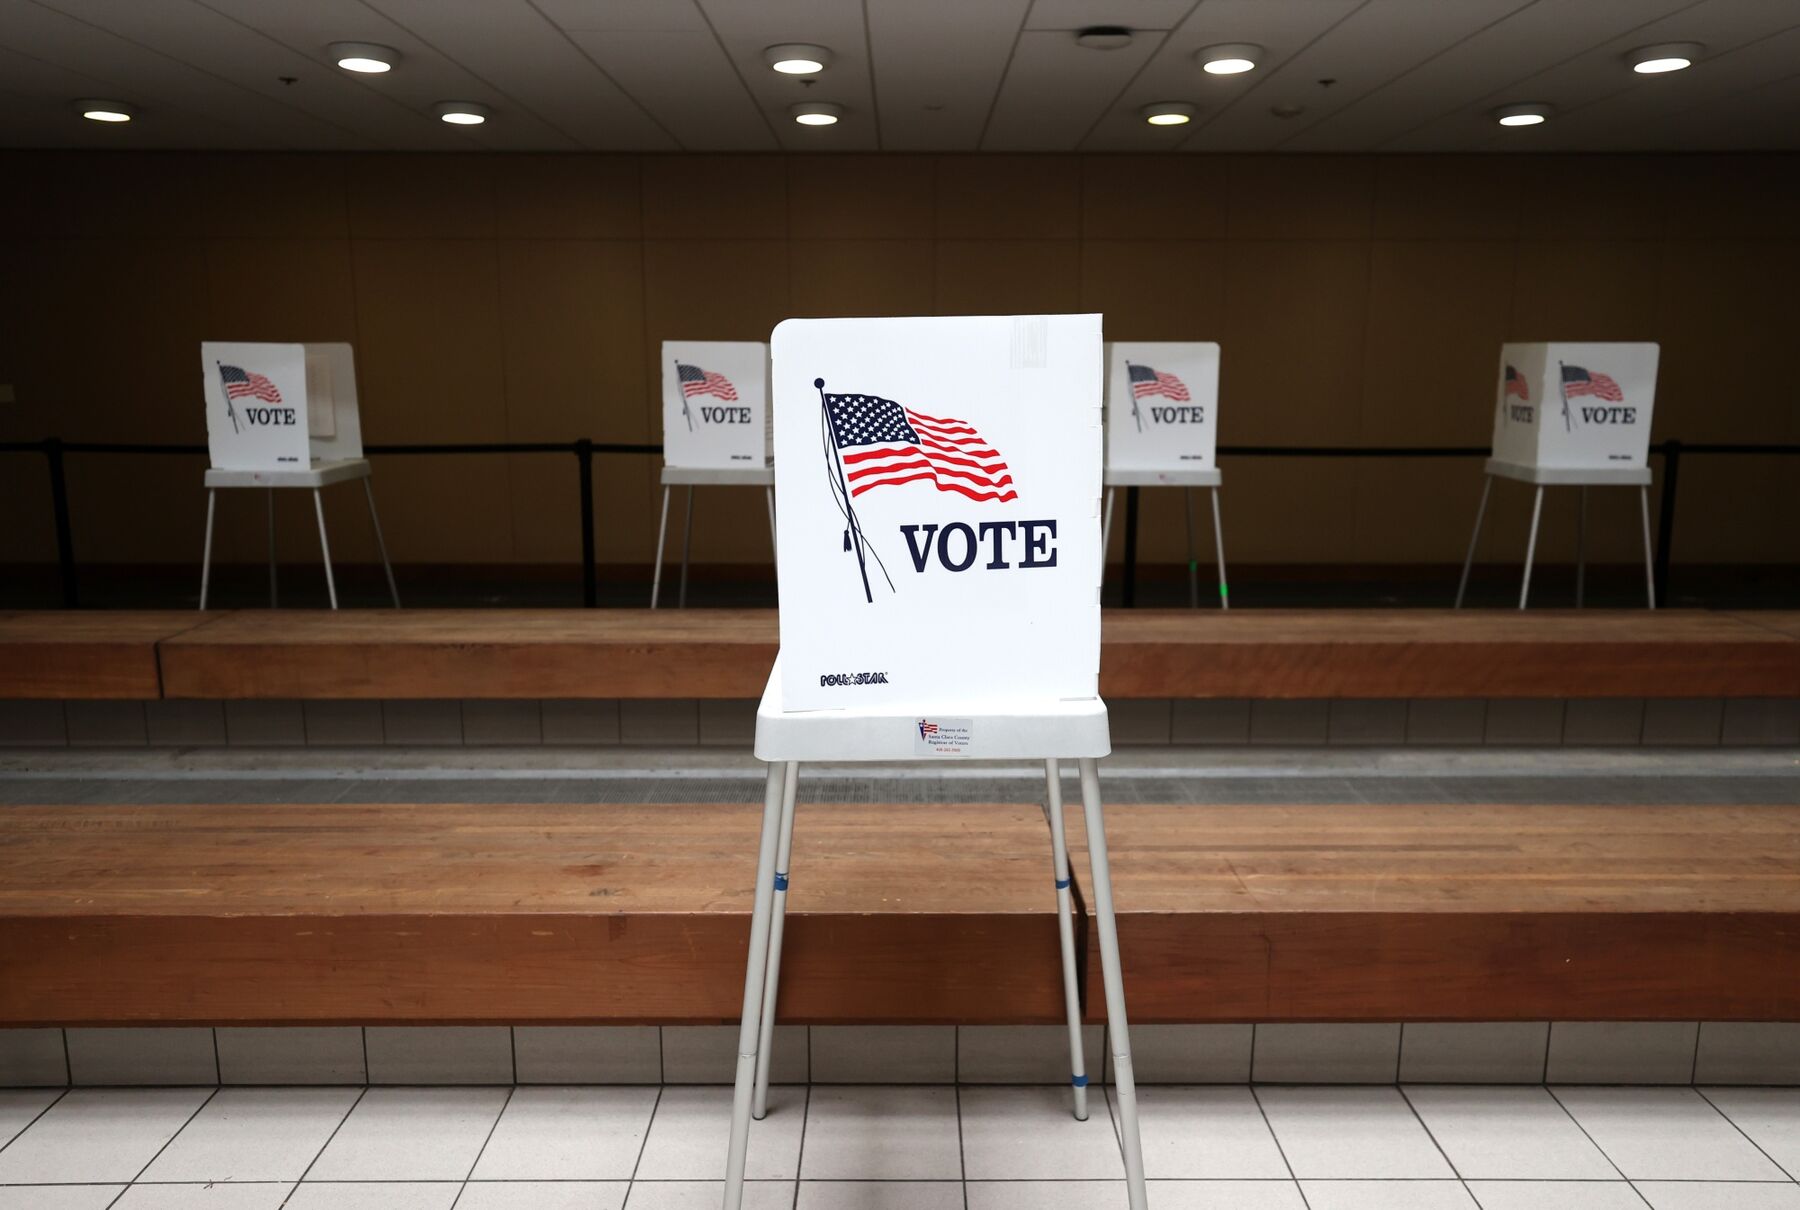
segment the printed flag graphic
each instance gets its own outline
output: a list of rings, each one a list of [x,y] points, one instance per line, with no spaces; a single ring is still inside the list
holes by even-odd
[[[1148,366],[1128,363],[1128,374],[1134,399],[1140,399],[1155,395],[1161,395],[1175,402],[1183,403],[1190,402],[1190,393],[1184,383],[1174,374],[1159,372]]]
[[[1504,395],[1513,396],[1525,401],[1529,401],[1529,394],[1526,382],[1511,365],[1506,365],[1504,373]]]
[[[721,374],[703,369],[698,366],[677,362],[676,367],[684,397],[691,398],[700,395],[712,395],[723,401],[736,402],[739,397],[732,383]]]
[[[832,441],[838,450],[846,486],[852,498],[881,486],[928,480],[940,491],[959,493],[973,500],[1005,502],[1018,498],[1008,466],[1001,456],[967,421],[928,416],[893,401],[869,395],[827,394],[823,396]]]
[[[939,729],[939,725],[925,720],[919,720],[918,727],[921,738],[927,738],[938,733]]]
[[[1579,366],[1563,365],[1561,369],[1562,386],[1564,397],[1593,396],[1605,401],[1616,403],[1623,402],[1623,392],[1615,380],[1603,373],[1593,372]]]
[[[268,378],[258,373],[248,372],[241,367],[220,363],[219,368],[223,385],[228,399],[233,399],[250,396],[275,404],[282,402],[278,389]]]

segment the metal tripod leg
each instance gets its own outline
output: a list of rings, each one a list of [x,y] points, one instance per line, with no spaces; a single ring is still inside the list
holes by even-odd
[[[1069,1033],[1071,1079],[1074,1117],[1080,1121],[1088,1120],[1087,1085],[1079,992],[1079,974],[1074,943],[1072,885],[1067,852],[1059,763],[1053,758],[1046,761],[1046,813],[1053,843],[1053,874],[1056,893],[1064,991]]]

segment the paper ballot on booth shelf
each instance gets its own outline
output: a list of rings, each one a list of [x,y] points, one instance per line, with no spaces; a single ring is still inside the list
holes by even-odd
[[[668,466],[698,469],[767,467],[770,454],[767,411],[770,346],[762,342],[665,341],[662,346],[664,459]]]
[[[1156,471],[1211,470],[1215,465],[1220,347],[1216,342],[1120,342],[1107,345],[1107,467],[1111,470]]]
[[[1103,356],[1099,315],[788,320],[775,329],[773,348],[782,691],[787,710],[914,706],[970,714],[1024,699],[1092,699],[1098,692]]]
[[[308,378],[306,348],[303,344],[231,342],[202,342],[201,376],[206,409],[210,463],[214,468],[240,470],[296,470],[310,466],[310,425],[306,403]]]
[[[1493,447],[1495,460],[1527,467],[1567,469],[1640,469],[1646,466],[1660,348],[1656,343],[1549,342],[1503,344],[1497,376]]]

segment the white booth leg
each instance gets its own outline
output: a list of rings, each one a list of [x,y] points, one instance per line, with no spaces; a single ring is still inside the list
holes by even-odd
[[[1587,486],[1582,484],[1579,488],[1577,523],[1575,601],[1576,608],[1584,607],[1585,583],[1585,545],[1587,510]]]
[[[270,487],[267,491],[267,511],[270,605],[271,610],[278,607],[275,489]]]
[[[1148,1210],[1133,1070],[1103,814],[1095,759],[1083,757],[1079,763],[1086,829],[1092,869],[1092,889],[1100,947],[1107,1016],[1107,1033],[1111,1047],[1120,1144],[1126,1173],[1129,1210]]]
[[[1540,484],[1536,488],[1523,574],[1519,604],[1520,611],[1526,609],[1544,492],[1544,487]]]
[[[1088,1079],[1085,1064],[1078,982],[1079,978],[1074,944],[1072,896],[1063,809],[1059,763],[1055,758],[1046,761],[1046,813],[1053,844],[1053,874],[1056,893],[1064,991],[1069,1033],[1071,1079],[1074,1117],[1080,1122],[1088,1119],[1087,1093]]]
[[[1470,574],[1474,555],[1476,551],[1494,479],[1491,475],[1484,475],[1484,483],[1473,531],[1467,553],[1455,601],[1455,608],[1461,608]]]
[[[1108,487],[1105,492],[1103,511],[1102,555],[1102,566],[1104,567],[1110,535],[1116,489]]]
[[[1640,499],[1645,555],[1647,599],[1647,607],[1652,610],[1656,609],[1654,571],[1647,491],[1647,486],[1640,486]]]
[[[313,493],[321,540],[321,551],[331,610],[337,610],[338,604],[329,550],[321,493],[318,488],[314,488]]]
[[[1223,610],[1229,610],[1229,597],[1225,558],[1223,547],[1222,526],[1220,507],[1219,487],[1211,488],[1212,507],[1216,557],[1218,568],[1220,603]]]
[[[1197,562],[1194,549],[1191,489],[1184,486],[1182,490],[1185,528],[1187,548],[1187,567],[1190,586],[1190,607],[1198,609],[1199,604]]]
[[[666,533],[670,501],[671,488],[665,484],[663,494],[656,552],[654,562],[653,579],[650,609],[657,608],[664,550],[666,542]]]
[[[771,536],[772,552],[778,555],[777,542],[777,533],[774,490],[772,486],[765,489]]]
[[[773,887],[786,766],[780,763],[769,764],[755,886],[731,1118],[722,1210],[741,1210],[745,1167],[760,1036],[760,1016],[773,903]]]
[[[397,584],[385,544],[377,513],[372,491],[372,483],[370,477],[364,477],[363,480],[372,526],[390,590],[391,598],[396,609],[401,607]]]
[[[683,546],[678,598],[678,608],[685,608],[685,604],[688,582],[694,498],[694,488],[690,484],[686,489]]]
[[[206,609],[208,597],[210,566],[210,560],[216,499],[216,489],[208,489],[207,512],[203,545],[202,577],[198,607],[202,612]]]
[[[781,830],[775,872],[772,879],[773,899],[758,1051],[758,1062],[752,1111],[753,1118],[760,1121],[766,1116],[768,1088],[772,1063],[773,1039],[777,1004],[797,786],[798,762],[789,762],[786,767],[781,819]]]

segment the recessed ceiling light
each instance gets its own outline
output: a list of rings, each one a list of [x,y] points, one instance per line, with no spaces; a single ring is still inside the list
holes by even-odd
[[[1634,49],[1625,55],[1626,62],[1639,74],[1658,74],[1682,70],[1688,67],[1705,52],[1702,44],[1689,42],[1657,44]]]
[[[457,101],[438,102],[433,108],[433,113],[443,121],[455,125],[473,126],[482,124],[493,112],[491,108],[480,103]]]
[[[1163,102],[1145,106],[1141,111],[1147,122],[1154,126],[1177,126],[1189,123],[1196,112],[1196,107],[1191,104],[1179,102]]]
[[[1196,53],[1195,58],[1207,73],[1217,75],[1231,75],[1252,71],[1265,52],[1263,48],[1254,44],[1240,43],[1236,44],[1221,44],[1205,48]]]
[[[359,42],[334,42],[327,48],[338,66],[345,70],[365,74],[378,74],[387,72],[401,59],[399,52],[390,47],[378,44]]]
[[[74,104],[75,110],[84,118],[97,122],[112,124],[121,124],[130,122],[138,112],[136,107],[124,102],[100,99],[79,99]]]
[[[799,124],[809,126],[827,126],[836,124],[846,111],[841,105],[825,102],[811,102],[794,105],[790,111],[795,121]]]
[[[1493,115],[1500,125],[1512,127],[1531,126],[1542,124],[1554,113],[1554,107],[1548,104],[1538,103],[1522,103],[1503,106],[1493,111]]]
[[[1078,31],[1075,40],[1078,46],[1088,49],[1107,51],[1120,49],[1130,45],[1133,39],[1132,31],[1126,26],[1089,26]]]
[[[819,45],[794,43],[773,45],[764,50],[765,61],[772,70],[785,75],[807,76],[821,73],[832,64],[834,56],[828,48]]]

